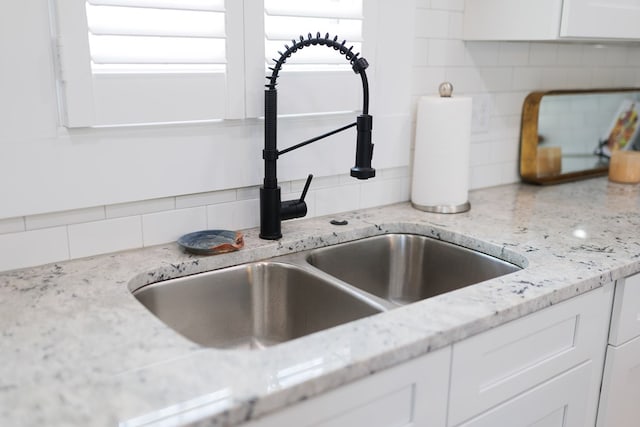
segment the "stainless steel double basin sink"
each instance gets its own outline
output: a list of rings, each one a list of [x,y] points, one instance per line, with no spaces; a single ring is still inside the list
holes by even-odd
[[[427,237],[409,234],[388,234],[294,254],[150,284],[133,291],[133,295],[150,311],[171,328],[194,342],[207,347],[224,348],[260,349],[404,305],[517,271],[520,267],[488,255]]]

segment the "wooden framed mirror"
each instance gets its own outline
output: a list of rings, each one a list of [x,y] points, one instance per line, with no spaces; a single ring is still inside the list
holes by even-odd
[[[552,184],[601,175],[608,173],[610,149],[640,149],[638,114],[640,110],[640,88],[618,88],[616,89],[559,90],[531,92],[525,99],[522,112],[520,147],[520,176],[523,181],[538,184]]]

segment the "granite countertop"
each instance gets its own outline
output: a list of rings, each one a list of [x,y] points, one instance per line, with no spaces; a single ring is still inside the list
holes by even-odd
[[[173,416],[170,421],[197,422],[202,425],[234,425],[273,411],[447,345],[519,317],[594,289],[608,282],[640,271],[640,187],[609,183],[604,177],[549,187],[512,185],[474,191],[470,193],[471,211],[454,215],[423,213],[405,203],[333,216],[349,220],[348,226],[330,226],[328,217],[283,222],[283,239],[276,242],[259,240],[255,229],[245,231],[245,248],[236,253],[207,257],[187,255],[173,244],[0,273],[0,426],[77,426],[136,425]],[[174,277],[389,232],[408,232],[430,236],[494,255],[525,267],[521,271],[258,351],[201,348],[170,330],[136,301],[129,291],[159,277]]]

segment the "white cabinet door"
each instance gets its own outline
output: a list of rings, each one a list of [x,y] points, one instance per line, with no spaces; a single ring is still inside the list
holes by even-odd
[[[558,39],[561,19],[562,0],[466,0],[463,22],[463,39],[468,40],[554,40]]]
[[[615,346],[618,346],[636,337],[640,336],[640,273],[616,282],[613,311],[611,323],[611,329],[609,339],[609,343]]]
[[[609,346],[607,351],[598,416],[598,427],[637,427],[640,420],[640,336],[619,346]]]
[[[452,370],[448,424],[453,426],[502,403],[568,370],[589,360],[593,361],[592,377],[589,386],[589,408],[586,420],[591,420],[591,426],[595,423],[599,389],[610,318],[613,284],[603,287],[457,343],[453,345]]]
[[[561,37],[595,38],[602,39],[635,39],[640,38],[640,0],[564,0],[563,4],[562,21],[560,33]]]
[[[640,0],[466,0],[463,29],[464,40],[556,40],[571,39],[575,40],[586,39],[595,40],[640,39]]]
[[[552,379],[545,383],[463,424],[458,427],[583,427],[591,425],[586,420],[588,390],[593,368],[591,361],[586,363]]]
[[[306,401],[279,412],[246,424],[246,427],[407,427],[441,427],[445,425],[451,348],[447,347],[419,358],[373,375]]]
[[[640,336],[618,347],[609,346],[607,352],[598,417],[598,427],[637,427],[640,422]]]

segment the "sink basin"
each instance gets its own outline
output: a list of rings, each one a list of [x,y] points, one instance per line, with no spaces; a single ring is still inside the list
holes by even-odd
[[[209,347],[240,349],[260,349],[388,310],[516,271],[519,267],[488,255],[427,237],[408,234],[389,234],[273,258],[267,261],[251,263],[154,283],[132,290],[133,295],[152,313],[167,325],[193,342]]]
[[[196,343],[209,347],[254,349],[266,347],[377,313],[383,310],[364,298],[300,267],[280,262],[258,262],[155,283],[133,291],[134,296],[157,317],[174,330]]]
[[[311,251],[306,260],[315,267],[339,279],[367,292],[398,304],[406,304],[444,293],[520,270],[517,266],[491,256],[455,245],[419,235],[401,234],[391,234],[378,236]]]

